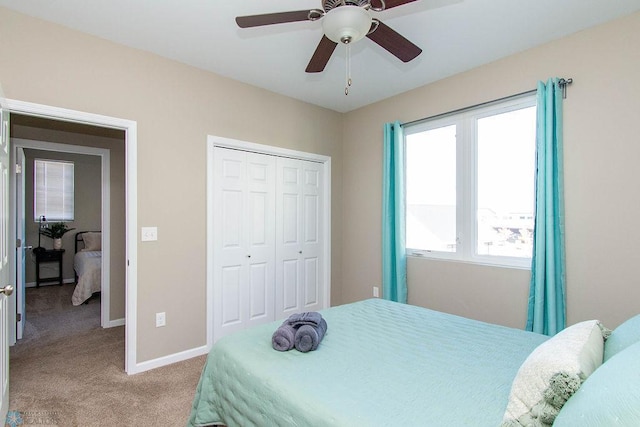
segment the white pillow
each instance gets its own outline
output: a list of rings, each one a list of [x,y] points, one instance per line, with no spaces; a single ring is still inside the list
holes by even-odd
[[[538,346],[522,364],[513,382],[507,407],[502,426],[551,425],[563,405],[578,389],[584,380],[603,363],[604,341],[603,328],[598,320],[589,320],[572,325]]]
[[[81,251],[101,251],[101,232],[87,232],[82,234],[82,238],[84,243],[84,247]]]

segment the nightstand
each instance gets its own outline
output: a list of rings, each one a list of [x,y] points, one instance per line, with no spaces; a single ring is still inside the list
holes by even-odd
[[[58,282],[61,286],[63,283],[63,274],[62,270],[64,249],[54,250],[47,250],[35,251],[36,259],[36,287],[40,287],[40,283],[49,282]],[[40,278],[40,267],[41,263],[53,263],[58,262],[58,276],[54,277]]]

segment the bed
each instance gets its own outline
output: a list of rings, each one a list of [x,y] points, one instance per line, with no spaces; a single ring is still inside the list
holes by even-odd
[[[327,333],[317,350],[307,353],[274,351],[271,346],[271,335],[281,322],[262,325],[224,337],[215,344],[209,354],[197,388],[188,426],[220,425],[235,426],[361,426],[390,425],[415,426],[480,426],[521,425],[504,420],[514,401],[524,400],[515,387],[521,379],[529,381],[522,368],[533,366],[534,375],[541,376],[545,370],[530,364],[539,361],[540,349],[556,354],[559,334],[552,338],[533,333],[472,320],[423,308],[376,299],[321,310],[328,325]],[[640,343],[636,345],[635,354],[625,356],[633,362],[617,362],[615,356],[598,368],[603,359],[605,329],[595,320],[579,329],[585,341],[574,359],[581,363],[591,357],[601,361],[590,368],[594,370],[557,416],[566,425],[609,425],[586,422],[582,411],[604,404],[580,404],[583,388],[587,390],[587,400],[595,395],[589,392],[589,381],[595,381],[596,396],[603,388],[594,379],[604,366],[615,367],[611,362],[635,366],[630,384],[640,384]],[[614,425],[640,425],[640,399],[637,387],[623,392],[629,404],[623,407],[634,422]],[[625,341],[640,341],[640,315],[631,328],[633,337]],[[609,389],[606,395],[598,397],[607,400],[618,396]],[[572,423],[578,417],[570,411],[578,412],[581,421]],[[604,406],[615,408],[616,402]]]
[[[97,231],[84,231],[75,234],[75,242],[74,269],[76,273],[76,286],[72,298],[72,304],[76,306],[80,305],[87,301],[92,295],[101,291],[101,269],[102,263],[101,240],[101,232]]]

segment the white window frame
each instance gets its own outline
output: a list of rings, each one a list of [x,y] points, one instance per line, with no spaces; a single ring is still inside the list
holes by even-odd
[[[477,221],[478,192],[477,171],[478,157],[476,123],[478,119],[517,110],[536,106],[536,93],[528,93],[504,100],[500,100],[478,107],[474,107],[429,119],[404,127],[405,145],[407,136],[418,133],[454,124],[457,126],[456,139],[456,250],[452,252],[406,248],[407,255],[411,256],[512,268],[531,269],[531,257],[515,257],[492,255],[481,255],[477,253],[478,228]]]
[[[39,158],[34,160],[33,167],[33,213],[35,222],[39,222],[40,217],[44,216],[48,222],[73,222],[75,219],[75,166],[74,161],[46,159]],[[63,164],[71,165],[73,171],[74,177],[71,181],[70,193],[73,200],[72,201],[71,217],[66,217],[60,218],[49,215],[46,213],[38,212],[38,194],[39,194],[37,178],[38,162],[42,162],[46,164],[62,163]],[[67,185],[64,182],[63,185]]]

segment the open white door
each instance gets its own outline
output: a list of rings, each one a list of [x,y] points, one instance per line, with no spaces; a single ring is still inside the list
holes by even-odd
[[[0,393],[0,420],[4,421],[8,412],[9,394],[9,341],[8,300],[13,289],[9,282],[11,278],[9,259],[9,200],[9,126],[8,112],[3,108],[4,102],[0,88],[0,210]]]
[[[23,148],[14,146],[16,174],[15,175],[15,201],[16,205],[15,210],[16,216],[15,220],[16,232],[16,303],[17,307],[16,324],[16,333],[18,341],[23,338],[24,328],[26,320],[26,302],[25,277],[26,253],[31,247],[26,245],[25,202],[25,157]]]

